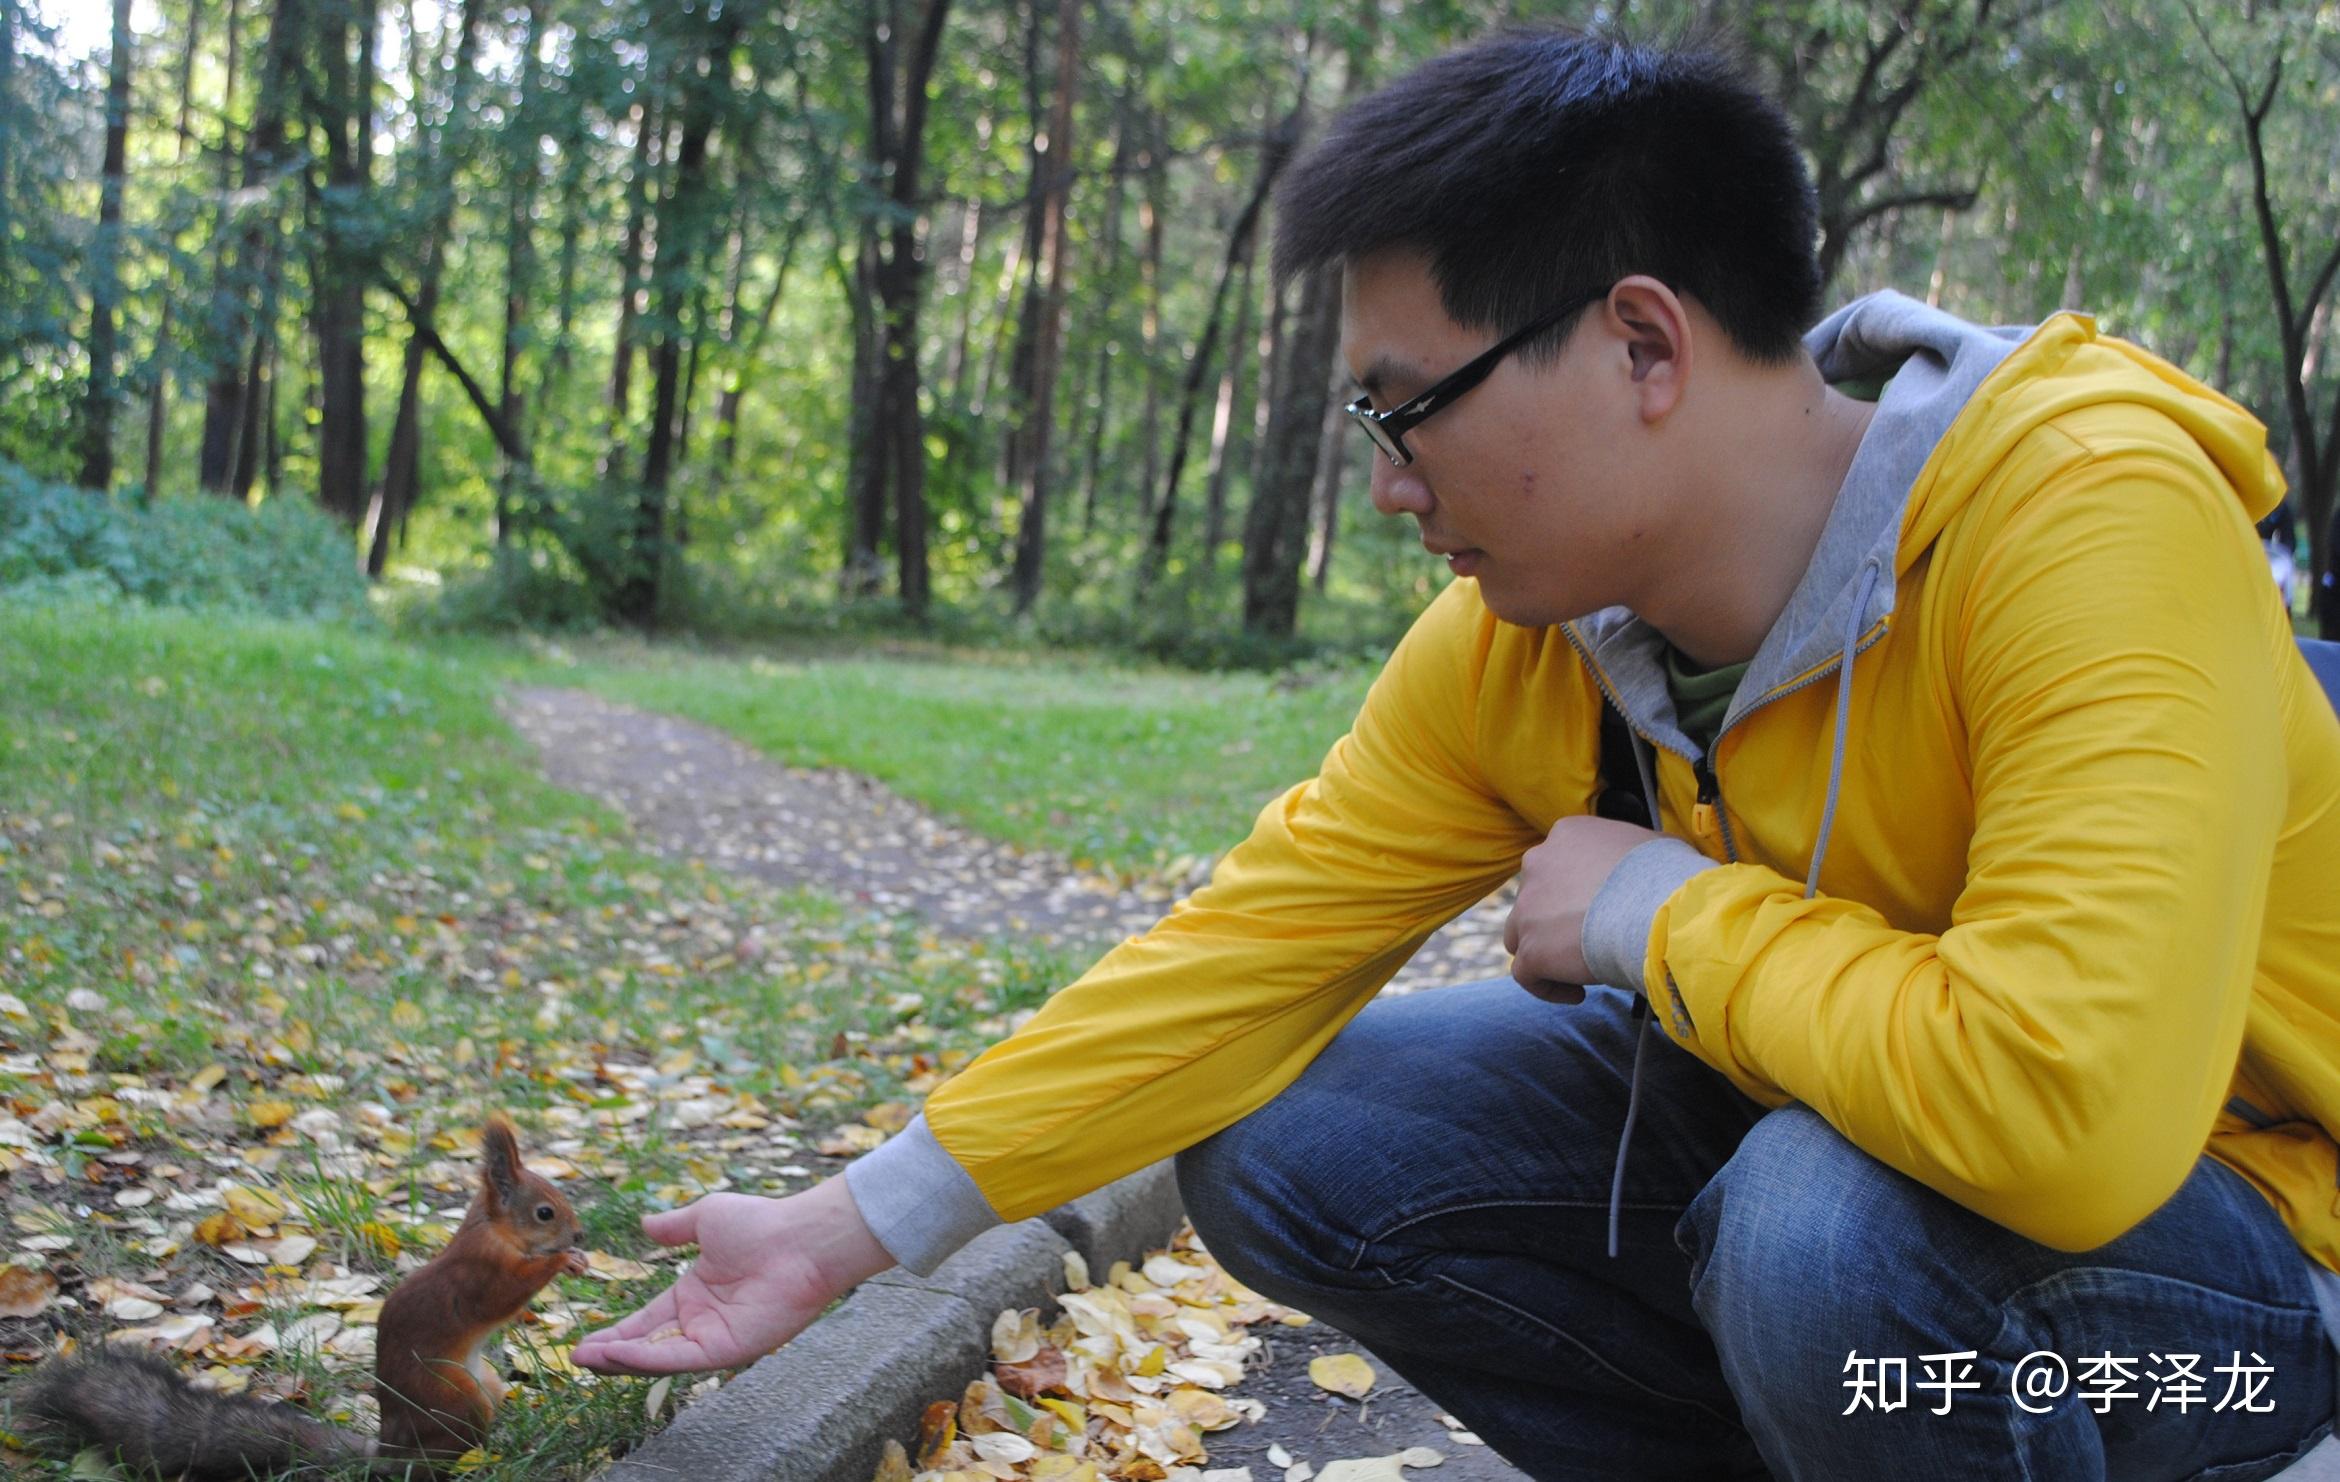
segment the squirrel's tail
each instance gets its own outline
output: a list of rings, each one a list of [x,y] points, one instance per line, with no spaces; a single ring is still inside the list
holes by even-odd
[[[239,1482],[256,1475],[370,1459],[377,1449],[373,1439],[308,1417],[290,1406],[197,1389],[162,1359],[95,1346],[71,1358],[49,1360],[31,1380],[21,1409],[37,1431],[79,1448],[97,1447],[136,1471],[165,1478],[183,1476],[190,1482]]]

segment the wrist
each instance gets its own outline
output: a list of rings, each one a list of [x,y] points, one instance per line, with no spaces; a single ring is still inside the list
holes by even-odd
[[[871,1230],[842,1175],[837,1175],[796,1196],[811,1219],[811,1238],[805,1253],[827,1285],[839,1294],[898,1264]]]

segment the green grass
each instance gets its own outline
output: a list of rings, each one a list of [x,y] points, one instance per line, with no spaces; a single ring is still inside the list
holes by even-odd
[[[912,923],[849,917],[835,905],[637,853],[608,810],[548,786],[494,709],[497,678],[536,667],[514,648],[411,645],[337,629],[112,608],[18,606],[0,611],[0,1108],[31,1144],[0,1138],[0,1210],[17,1240],[54,1230],[69,1246],[8,1257],[52,1266],[71,1296],[102,1275],[135,1279],[172,1293],[209,1285],[216,1339],[180,1362],[299,1392],[319,1414],[347,1405],[367,1387],[362,1365],[216,1351],[257,1319],[218,1306],[240,1288],[281,1321],[304,1311],[278,1280],[199,1239],[192,1228],[223,1177],[283,1201],[282,1228],[317,1239],[306,1261],[391,1276],[384,1230],[410,1263],[442,1241],[475,1176],[464,1138],[490,1110],[512,1115],[527,1150],[570,1189],[598,1251],[649,1260],[636,1218],[717,1187],[780,1193],[837,1170],[815,1147],[827,1129],[894,1102],[897,1116],[1079,965],[1033,951],[937,940]],[[501,1420],[484,1478],[581,1476],[651,1428],[641,1384],[549,1375],[528,1382]],[[629,1283],[563,1278],[551,1326],[518,1335],[557,1346],[649,1296],[673,1271]],[[71,1320],[96,1337],[121,1327],[86,1302]]]
[[[1353,717],[1375,670],[1358,662],[1261,674],[1201,674],[1077,658],[965,655],[877,658],[820,653],[737,657],[602,642],[573,649],[567,663],[549,663],[540,678],[714,725],[791,765],[853,768],[989,838],[1060,853],[1084,866],[1138,875],[1222,851],[1241,839],[1265,802],[1311,774]]]

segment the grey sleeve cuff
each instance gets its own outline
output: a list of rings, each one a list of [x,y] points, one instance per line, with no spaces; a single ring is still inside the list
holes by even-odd
[[[1661,837],[1637,846],[1621,860],[1589,905],[1582,929],[1582,948],[1592,981],[1639,992],[1646,991],[1641,975],[1651,929],[1658,910],[1687,879],[1716,865],[1687,842],[1673,837]]]
[[[930,1275],[955,1250],[1001,1222],[970,1175],[940,1145],[921,1114],[891,1139],[845,1168],[848,1189],[874,1236],[899,1264],[920,1276]]]

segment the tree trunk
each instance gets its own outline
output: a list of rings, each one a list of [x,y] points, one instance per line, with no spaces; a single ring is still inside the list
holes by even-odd
[[[1143,305],[1141,371],[1145,398],[1141,419],[1143,483],[1139,495],[1140,506],[1152,514],[1150,503],[1159,485],[1161,372],[1159,366],[1166,169],[1159,118],[1150,120],[1146,188],[1140,203],[1140,226],[1145,239],[1141,265],[1141,297]]]
[[[164,458],[169,375],[166,352],[171,341],[173,309],[177,296],[175,280],[170,290],[165,292],[159,312],[151,367],[147,414],[144,492],[150,501],[159,491]],[[199,49],[203,11],[202,0],[190,0],[188,26],[182,46],[178,75],[179,99],[175,164],[183,169],[191,141],[192,83],[195,57]],[[232,99],[222,108],[232,108]]]
[[[785,292],[787,281],[803,233],[801,221],[792,223],[785,238],[771,291],[756,315],[753,328],[743,340],[731,346],[726,357],[726,384],[718,403],[718,452],[716,470],[719,478],[727,476],[737,463],[738,425],[748,370],[758,364],[777,308]]]
[[[1305,101],[1284,119],[1265,144],[1254,189],[1232,226],[1199,345],[1188,365],[1171,446],[1168,474],[1152,503],[1153,518],[1146,551],[1141,562],[1138,589],[1141,599],[1159,576],[1168,559],[1179,483],[1185,466],[1194,416],[1219,338],[1225,300],[1241,266],[1251,252],[1257,226],[1275,180],[1290,157],[1299,133]]]
[[[2105,172],[2105,159],[2108,129],[2103,116],[2110,109],[2114,95],[2108,83],[2100,87],[2083,177],[2080,207],[2077,218],[2084,226],[2070,245],[2059,307],[2065,310],[2082,310],[2085,286],[2084,265],[2090,244],[2086,237],[2087,226],[2098,221],[2098,208]]]
[[[669,483],[677,453],[685,339],[690,333],[688,309],[695,290],[694,279],[710,217],[706,158],[724,97],[731,91],[731,54],[744,23],[743,6],[735,2],[716,12],[700,12],[707,32],[697,55],[687,55],[676,79],[682,103],[682,132],[671,183],[657,211],[659,237],[656,276],[659,332],[650,356],[654,379],[653,406],[640,484],[634,502],[627,578],[613,595],[613,611],[622,621],[646,630],[655,626],[662,608],[667,566]]]
[[[1266,481],[1270,449],[1268,434],[1274,408],[1282,403],[1285,394],[1283,345],[1289,314],[1289,286],[1270,279],[1267,313],[1256,348],[1261,394],[1255,403],[1250,478],[1251,488],[1256,492]]]
[[[1111,166],[1111,181],[1105,217],[1106,236],[1102,267],[1093,280],[1100,286],[1100,333],[1089,381],[1095,388],[1093,410],[1087,393],[1076,394],[1074,404],[1090,425],[1082,479],[1083,535],[1093,531],[1097,507],[1103,444],[1113,389],[1113,351],[1118,341],[1118,316],[1111,312],[1112,296],[1118,288],[1122,248],[1122,217],[1128,159],[1133,90],[1125,87],[1117,106],[1116,139]]]
[[[373,6],[368,3],[354,19],[350,7],[334,3],[321,17],[323,87],[314,102],[314,122],[325,138],[326,183],[318,199],[319,232],[311,252],[312,304],[320,396],[318,498],[326,510],[354,529],[365,515],[367,446],[363,367],[364,289],[369,274],[359,221],[370,175]],[[353,31],[359,48],[359,64],[351,67]]]
[[[605,475],[623,466],[625,430],[631,419],[631,376],[638,305],[647,273],[648,213],[658,166],[658,143],[663,137],[663,121],[657,118],[650,92],[650,73],[646,67],[642,101],[637,108],[638,121],[628,193],[628,217],[621,252],[619,315],[609,384],[606,447],[602,470]]]
[[[868,462],[878,498],[890,493],[895,523],[898,595],[908,615],[923,622],[929,604],[917,321],[925,271],[919,248],[920,184],[929,84],[951,0],[865,0],[864,49],[868,67],[873,177],[884,189],[890,221],[881,238],[872,228],[871,277],[879,302],[875,403]],[[905,39],[912,44],[906,59],[899,51]]]
[[[2310,382],[2313,343],[2322,305],[2340,273],[2340,241],[2332,241],[2294,285],[2274,207],[2274,196],[2264,144],[2264,127],[2277,99],[2284,58],[2278,53],[2255,97],[2230,65],[2227,70],[2243,120],[2243,134],[2251,169],[2252,202],[2281,345],[2284,399],[2298,477],[2294,489],[2311,534],[2312,609],[2323,636],[2340,635],[2340,466],[2340,390],[2333,395],[2328,428],[2320,429],[2316,393]]]
[[[1046,284],[1037,312],[1032,368],[1018,427],[1022,464],[1021,513],[1013,574],[1016,614],[1028,613],[1040,594],[1044,569],[1046,512],[1050,488],[1050,450],[1055,392],[1061,358],[1068,200],[1076,166],[1073,126],[1079,75],[1082,0],[1059,0],[1057,70],[1047,137],[1047,179],[1040,201]]]
[[[467,123],[482,7],[481,0],[463,0],[447,113],[434,148],[424,162],[424,180],[431,204],[423,234],[421,279],[415,295],[420,319],[435,320],[444,260],[445,239],[451,225],[454,206],[452,179],[456,143]],[[426,347],[410,332],[402,360],[400,393],[380,489],[367,516],[368,574],[378,578],[383,571],[393,526],[402,530],[418,494],[421,445],[420,394]]]
[[[120,292],[119,260],[132,49],[129,0],[114,0],[99,224],[92,251],[91,276],[92,313],[88,345],[90,368],[82,415],[80,484],[101,494],[110,488],[113,470],[112,429],[116,401],[114,308]]]
[[[555,325],[551,353],[537,387],[539,405],[556,405],[558,394],[567,387],[573,366],[576,289],[588,190],[587,171],[592,159],[582,109],[571,108],[572,125],[563,135],[560,194],[563,214],[556,295]]]
[[[504,423],[518,435],[526,422],[520,376],[521,340],[530,310],[536,275],[533,222],[541,168],[541,60],[542,0],[524,0],[525,25],[520,96],[509,169],[505,236],[506,266],[499,405]],[[498,480],[494,516],[494,542],[500,549],[509,543],[522,484],[530,477],[524,461],[506,458]]]
[[[1218,552],[1225,538],[1226,492],[1239,441],[1234,414],[1246,385],[1246,374],[1254,359],[1249,346],[1257,296],[1255,279],[1256,240],[1242,262],[1235,321],[1216,404],[1207,479],[1202,563],[1206,571],[1214,570]]]
[[[1306,565],[1313,590],[1321,595],[1327,588],[1331,561],[1338,530],[1338,521],[1346,458],[1353,437],[1346,414],[1340,410],[1340,389],[1345,374],[1335,364],[1326,391],[1320,427],[1317,475],[1312,497],[1313,515]]]
[[[743,171],[735,168],[731,183],[734,211],[726,245],[726,263],[723,304],[718,317],[714,373],[724,382],[717,399],[717,446],[721,449],[727,401],[743,336],[747,264],[752,244],[748,228],[750,216],[748,182]],[[686,407],[695,391],[697,364],[695,355]],[[742,140],[743,152],[752,146],[752,140]]]
[[[978,416],[991,404],[1002,350],[1010,341],[1017,327],[1017,317],[1008,311],[1016,301],[1015,286],[1022,274],[1032,236],[1032,213],[1026,212],[1027,228],[1009,240],[994,301],[988,320],[993,327],[970,409]]]
[[[877,313],[876,264],[879,252],[876,223],[865,216],[853,267],[844,276],[852,318],[854,351],[848,433],[847,526],[840,580],[841,595],[850,600],[874,596],[882,589],[884,540],[888,491],[884,461],[878,446],[880,383],[879,368],[884,346]]]
[[[255,404],[261,408],[255,444],[260,450],[255,471],[263,478],[264,498],[276,498],[282,491],[282,441],[279,408],[281,393],[281,361],[282,341],[276,330],[277,323],[276,304],[271,297],[266,321],[263,395]]]
[[[1265,478],[1255,491],[1246,520],[1243,560],[1243,625],[1249,633],[1288,638],[1296,629],[1302,558],[1319,449],[1323,406],[1318,394],[1329,384],[1338,337],[1340,289],[1335,271],[1323,267],[1306,276],[1292,332],[1288,334],[1282,384],[1291,390],[1270,413]]]
[[[946,292],[954,291],[961,304],[959,324],[941,379],[950,384],[950,399],[954,405],[965,405],[976,297],[973,288],[976,265],[980,257],[984,213],[981,200],[968,201],[961,212],[956,281]]]
[[[706,334],[706,296],[703,285],[694,288],[691,298],[690,320],[679,401],[675,416],[673,464],[689,462],[693,417]],[[677,543],[688,544],[687,523],[677,523]],[[678,521],[687,521],[687,515],[678,512]]]
[[[284,155],[286,112],[306,45],[307,0],[277,0],[262,67],[253,123],[245,141],[241,182],[244,195],[257,197],[266,204],[241,206],[248,218],[236,251],[220,257],[211,323],[219,336],[207,391],[203,443],[198,463],[201,487],[237,499],[247,498],[255,469],[268,340],[272,332],[275,301],[274,203],[276,178]]]

